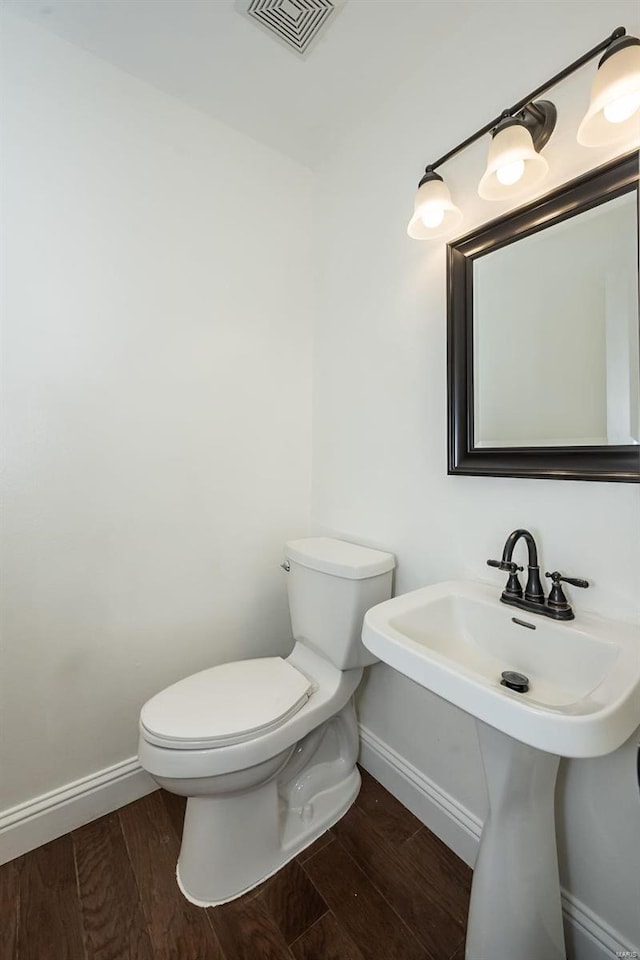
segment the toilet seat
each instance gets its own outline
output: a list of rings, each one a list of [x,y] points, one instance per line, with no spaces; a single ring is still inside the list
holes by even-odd
[[[339,711],[349,700],[361,680],[362,668],[341,671],[305,645],[297,643],[286,663],[311,681],[310,695],[299,710],[276,726],[238,743],[226,745],[210,741],[198,747],[198,742],[167,740],[150,733],[141,721],[138,753],[143,768],[156,778],[173,778],[187,780],[220,775],[248,768],[261,763],[289,748]]]
[[[200,672],[174,684],[155,696],[143,706],[140,717],[141,731],[147,742],[170,749],[197,749],[229,746],[246,742],[276,729],[284,724],[304,706],[313,691],[313,684],[306,675],[279,656],[226,663]]]

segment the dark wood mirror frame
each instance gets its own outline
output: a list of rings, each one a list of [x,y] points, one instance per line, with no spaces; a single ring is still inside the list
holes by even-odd
[[[638,189],[638,155],[633,153],[597,168],[503,217],[492,221],[448,245],[447,268],[448,334],[448,473],[453,474],[603,481],[640,482],[640,446],[494,447],[474,448],[473,317],[473,276],[475,259],[616,197]]]

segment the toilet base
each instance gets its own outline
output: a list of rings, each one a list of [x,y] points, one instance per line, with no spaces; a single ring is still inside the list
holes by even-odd
[[[339,713],[311,732],[287,753],[278,755],[259,769],[265,781],[245,790],[188,796],[177,874],[178,885],[189,902],[206,907],[218,905],[237,898],[266,880],[339,820],[353,803],[360,789],[361,779],[357,768],[358,734],[354,707],[350,701]]]
[[[358,770],[354,768],[350,775],[341,783],[320,793],[313,801],[314,813],[312,822],[306,824],[298,811],[289,811],[285,818],[283,833],[287,841],[277,849],[273,849],[263,862],[262,868],[264,872],[243,887],[220,899],[201,899],[194,895],[191,889],[183,881],[181,871],[183,859],[182,850],[176,869],[176,878],[179,889],[188,901],[199,907],[215,907],[236,899],[254,889],[274,875],[302,851],[311,845],[321,836],[341,819],[354,802],[360,790],[361,780]],[[216,878],[212,878],[212,886],[218,886]],[[210,867],[214,864],[209,860]]]

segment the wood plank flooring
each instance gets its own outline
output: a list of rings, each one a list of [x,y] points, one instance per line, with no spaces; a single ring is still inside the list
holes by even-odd
[[[176,887],[175,874],[185,802],[161,790],[0,867],[0,955],[3,960],[462,960],[472,871],[363,770],[363,787],[356,803],[333,829],[257,889],[230,904],[204,911],[187,902]]]

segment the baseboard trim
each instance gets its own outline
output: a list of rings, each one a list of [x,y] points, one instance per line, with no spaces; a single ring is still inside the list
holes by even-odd
[[[422,772],[366,727],[360,724],[360,761],[363,766],[470,866],[474,866],[482,827],[482,821]]]
[[[640,957],[640,948],[623,939],[620,933],[612,927],[601,917],[564,889],[562,889],[562,902],[565,925],[565,935],[569,957],[573,960],[601,960],[619,957],[627,958]]]
[[[482,821],[370,730],[360,724],[360,763],[461,858],[472,867],[475,862],[482,826]],[[568,891],[563,888],[561,892],[567,950],[570,960],[611,960],[617,956],[639,956],[638,947],[623,940],[620,934]]]
[[[157,789],[157,785],[141,767],[136,756],[128,759],[1,812],[0,817],[0,864],[5,863],[31,850],[145,795]]]

